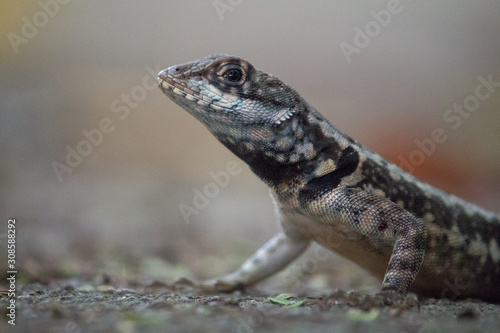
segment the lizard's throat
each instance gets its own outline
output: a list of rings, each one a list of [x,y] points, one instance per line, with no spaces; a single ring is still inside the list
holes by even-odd
[[[279,143],[274,140],[270,143],[257,140],[235,140],[224,135],[214,133],[217,138],[231,151],[248,165],[255,174],[270,186],[278,184],[298,176],[303,172],[300,166],[306,164],[315,158],[316,150],[311,143],[297,142],[297,139],[292,142],[286,142],[286,140],[293,140],[289,138],[282,138],[277,140]]]

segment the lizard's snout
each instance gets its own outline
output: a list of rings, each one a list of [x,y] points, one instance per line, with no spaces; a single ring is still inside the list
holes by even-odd
[[[164,69],[158,73],[158,81],[164,81],[166,80],[168,76],[167,74],[168,68],[166,69]]]
[[[172,90],[171,84],[169,84],[170,80],[169,79],[170,77],[168,73],[169,69],[169,68],[163,70],[158,73],[157,82],[157,83],[161,90],[165,93],[170,90]]]

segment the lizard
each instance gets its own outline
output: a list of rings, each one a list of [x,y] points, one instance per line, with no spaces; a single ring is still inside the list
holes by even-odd
[[[500,215],[489,211],[424,183],[338,130],[321,114],[304,100],[294,89],[275,76],[255,68],[251,63],[239,57],[222,54],[217,54],[162,70],[158,75],[158,84],[164,94],[206,126],[217,139],[250,167],[255,174],[268,185],[275,205],[281,230],[234,272],[215,279],[198,282],[187,281],[204,291],[229,292],[251,286],[280,271],[307,249],[311,242],[315,242],[352,261],[382,280],[380,293],[394,293],[403,297],[410,291],[424,297],[473,298],[500,302]]]

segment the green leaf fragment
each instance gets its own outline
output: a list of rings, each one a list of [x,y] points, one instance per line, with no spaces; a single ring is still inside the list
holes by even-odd
[[[289,293],[285,293],[279,295],[275,297],[268,297],[268,299],[272,302],[284,305],[283,308],[292,308],[297,307],[303,304],[305,300],[298,300],[294,295],[294,294]]]
[[[347,317],[351,320],[356,321],[371,321],[377,318],[381,310],[377,309],[372,309],[369,311],[365,311],[357,309],[349,309],[347,313]]]
[[[305,300],[297,300],[299,301],[295,301],[291,304],[290,304],[283,306],[283,308],[287,308],[285,309],[297,307],[303,304]]]

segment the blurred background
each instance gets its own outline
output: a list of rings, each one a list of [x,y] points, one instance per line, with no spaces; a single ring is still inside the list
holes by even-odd
[[[235,269],[278,230],[268,189],[197,121],[163,95],[155,86],[156,73],[164,68],[219,52],[241,56],[290,84],[338,128],[396,164],[418,156],[415,140],[426,140],[437,127],[443,130],[447,138],[413,167],[413,173],[431,184],[500,213],[500,90],[498,86],[469,113],[446,113],[454,104],[473,103],[479,75],[500,82],[500,3],[494,0],[477,2],[449,0],[437,2],[396,1],[157,1],[40,1],[0,1],[0,167],[1,257],[6,258],[6,226],[8,218],[17,218],[17,265],[25,282],[89,281],[127,285],[155,280],[170,282],[182,276],[198,279],[209,278]],[[262,289],[282,291],[345,289],[376,290],[380,283],[349,262],[314,246],[301,259],[278,276],[258,286]],[[217,188],[217,195],[203,200],[196,196],[214,181],[209,174],[226,171],[228,163],[236,163],[241,171],[231,177],[227,186]]]

